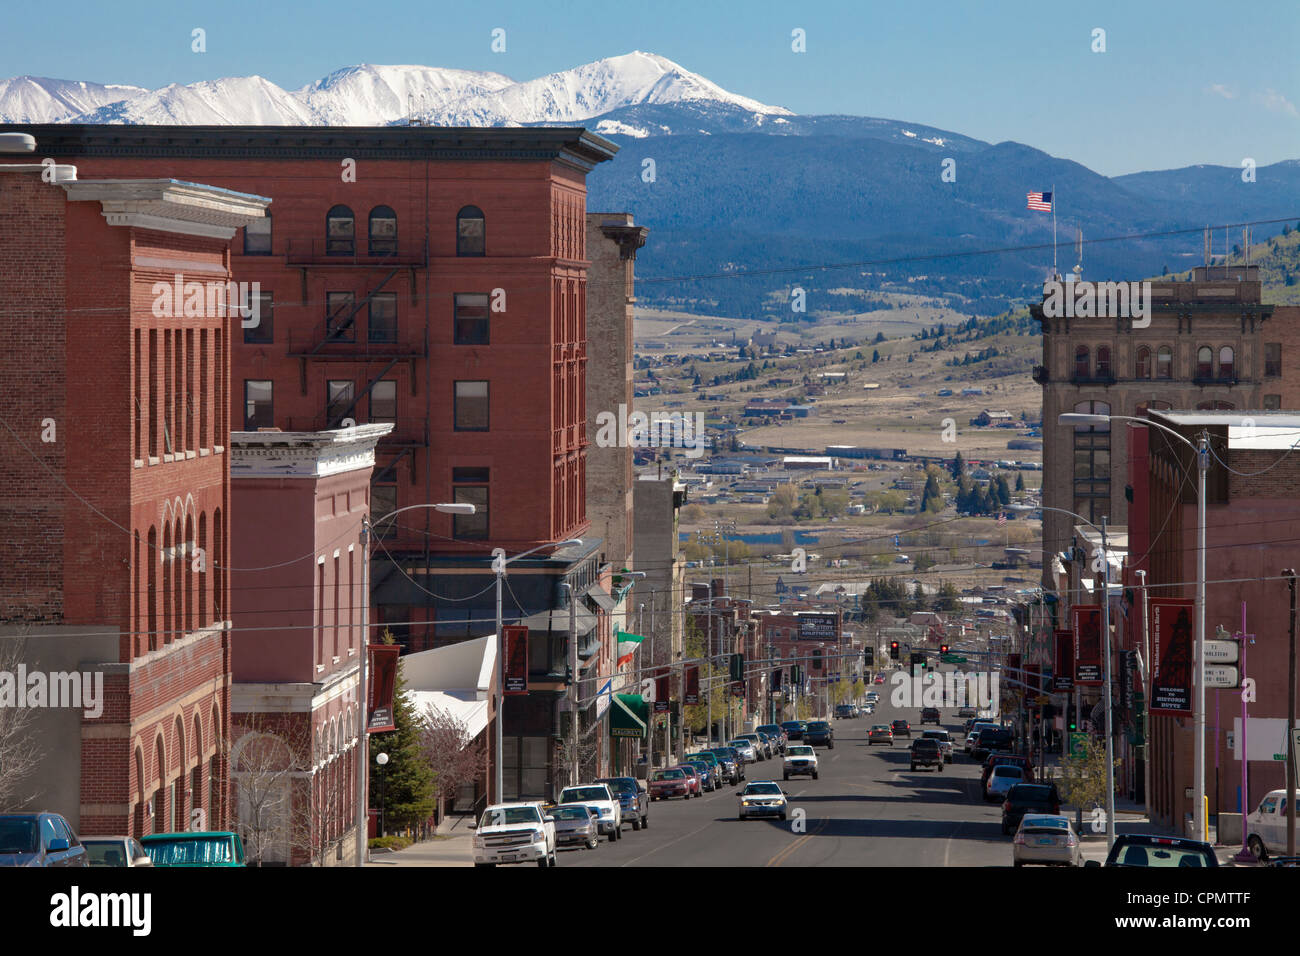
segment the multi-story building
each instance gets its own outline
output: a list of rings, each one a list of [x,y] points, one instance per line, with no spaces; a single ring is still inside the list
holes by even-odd
[[[1196,267],[1189,282],[1152,282],[1149,325],[1135,328],[1131,317],[1071,318],[1045,316],[1041,303],[1030,307],[1043,330],[1043,363],[1033,370],[1043,392],[1043,505],[1075,512],[1097,525],[1105,515],[1113,525],[1127,524],[1129,504],[1123,479],[1129,468],[1127,441],[1115,439],[1122,425],[1074,426],[1058,424],[1060,413],[1083,412],[1134,416],[1146,409],[1231,410],[1280,408],[1294,400],[1284,386],[1284,361],[1296,353],[1294,322],[1279,321],[1271,305],[1262,304],[1258,266]],[[1069,545],[1074,519],[1058,512],[1043,512],[1044,584],[1050,587],[1052,556]]]
[[[263,217],[267,198],[170,178],[88,179],[72,166],[7,159],[0,166],[0,300],[5,301],[6,350],[0,377],[0,633],[23,638],[26,670],[82,689],[81,699],[31,709],[31,739],[41,751],[37,773],[20,783],[20,794],[65,816],[78,834],[132,834],[225,827],[230,816],[225,781],[230,719],[229,395],[232,319],[223,304],[232,264],[230,243],[237,230]]]
[[[367,518],[375,445],[394,426],[370,424],[323,432],[235,431],[230,435],[232,596],[231,793],[248,856],[260,865],[355,864],[356,786],[365,728],[359,670],[366,632],[364,522]]]
[[[614,145],[581,129],[174,127],[52,125],[33,127],[42,154],[103,177],[158,176],[197,180],[274,198],[274,216],[237,239],[230,266],[237,280],[260,283],[257,320],[246,318],[231,355],[234,387],[227,403],[246,429],[324,430],[356,423],[390,423],[395,427],[379,444],[370,500],[376,528],[371,597],[376,616],[408,651],[490,634],[496,629],[491,552],[549,551],[510,564],[503,610],[506,624],[519,619],[533,627],[530,694],[505,701],[506,796],[546,796],[536,781],[552,779],[551,741],[557,729],[556,699],[564,690],[568,614],[564,584],[571,585],[588,611],[582,654],[598,639],[600,551],[585,508],[587,454],[585,173],[614,154]],[[474,503],[474,515],[445,515],[426,508],[389,516],[404,506],[432,502]],[[584,543],[551,550],[555,542],[580,538]]]

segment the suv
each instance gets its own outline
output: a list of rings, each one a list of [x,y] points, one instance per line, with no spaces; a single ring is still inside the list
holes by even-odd
[[[756,731],[760,733],[766,733],[772,738],[774,747],[779,747],[780,752],[784,755],[787,744],[787,739],[786,734],[780,724],[765,724],[757,727]]]
[[[608,835],[610,842],[620,839],[622,822],[621,803],[608,786],[602,783],[595,783],[567,787],[563,789],[556,800],[556,804],[575,803],[586,804],[596,812],[599,820],[599,833]]]
[[[931,738],[922,737],[914,740],[910,748],[910,768],[913,772],[920,766],[934,767],[938,772],[942,772],[944,768],[944,760],[942,750],[938,741]]]
[[[734,748],[729,746],[713,748],[712,752],[721,760],[728,764],[731,782],[734,786],[745,779],[745,761],[741,754]]]
[[[648,826],[648,816],[649,800],[648,793],[643,789],[636,777],[616,777],[614,778],[600,778],[595,782],[606,784],[617,796],[620,800],[622,821],[631,820],[633,831],[642,830]]]
[[[1004,835],[1011,835],[1018,828],[1022,819],[1027,813],[1059,815],[1061,802],[1060,795],[1055,783],[1046,784],[1018,783],[1011,787],[1002,806],[1002,831]]]
[[[971,749],[972,758],[982,762],[992,751],[1010,751],[1013,745],[1013,734],[1008,728],[989,728],[981,730]]]
[[[942,725],[941,713],[939,709],[934,707],[925,707],[921,709],[920,725],[923,726],[927,723],[932,722],[937,725]]]
[[[891,728],[895,736],[902,736],[911,737],[910,724],[904,719],[896,719],[891,723]]]
[[[783,722],[780,726],[785,732],[789,741],[801,740],[807,725],[806,721],[795,720]]]
[[[87,852],[65,819],[60,814],[49,812],[0,814],[0,867],[86,867],[90,864]]]
[[[534,803],[508,803],[487,806],[477,824],[470,824],[475,833],[471,840],[475,867],[493,867],[499,863],[536,862],[541,867],[554,867],[557,859],[555,822],[553,817],[544,814],[541,805]],[[150,837],[142,837],[147,849]],[[579,787],[572,790],[592,789],[589,787]],[[561,803],[569,802],[561,798]]]
[[[811,745],[823,744],[829,749],[834,749],[834,738],[833,729],[830,723],[826,721],[810,721],[803,737],[805,743]]]
[[[842,704],[835,707],[834,715],[835,719],[852,718],[856,717],[855,709],[852,705]]]

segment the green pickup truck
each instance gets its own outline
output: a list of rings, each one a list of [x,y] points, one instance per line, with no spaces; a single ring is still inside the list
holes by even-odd
[[[139,841],[155,867],[242,867],[246,865],[242,841],[237,833],[226,831],[204,831],[196,832],[154,834],[140,837]]]

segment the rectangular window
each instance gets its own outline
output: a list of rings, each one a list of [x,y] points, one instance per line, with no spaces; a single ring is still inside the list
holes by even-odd
[[[260,428],[273,428],[273,383],[269,380],[245,380],[245,418],[244,431],[255,431]]]
[[[328,342],[355,342],[355,297],[353,292],[326,292],[327,315],[326,320],[326,337]]]
[[[489,383],[485,381],[456,381],[455,385],[454,416],[455,421],[454,428],[459,431],[485,431],[489,429]]]
[[[149,347],[148,366],[149,383],[147,391],[148,412],[147,416],[148,426],[148,452],[150,457],[158,458],[159,418],[158,414],[159,402],[158,392],[162,381],[159,365],[158,335],[156,329],[149,329]]]
[[[1267,394],[1263,396],[1263,408],[1266,410],[1280,410],[1281,406],[1281,394]]]
[[[272,343],[274,338],[273,333],[273,293],[262,292],[253,297],[250,293],[250,298],[257,300],[248,302],[247,305],[251,311],[247,316],[241,316],[241,326],[243,330],[243,339],[246,344]],[[245,325],[245,323],[254,321],[255,316],[256,325]],[[256,306],[255,311],[250,307]]]
[[[329,428],[335,428],[340,427],[340,421],[346,417],[353,417],[354,397],[354,383],[349,380],[329,380],[327,384],[327,407],[326,412]]]
[[[462,540],[482,540],[488,538],[489,468],[465,467],[453,469],[453,502],[472,504],[476,507],[474,515],[455,515],[453,521],[453,537]]]
[[[1264,376],[1275,377],[1282,375],[1282,343],[1265,343],[1264,350]]]
[[[488,295],[479,293],[461,293],[454,296],[454,345],[488,345],[490,340]]]
[[[397,295],[393,293],[377,293],[370,298],[369,307],[368,338],[371,343],[395,343],[397,339]]]
[[[212,447],[208,405],[210,374],[209,349],[209,331],[201,328],[199,339],[199,390],[198,395],[200,420],[198,444],[202,448],[208,448]]]
[[[270,255],[272,250],[272,216],[268,212],[263,218],[252,221],[244,229],[244,255]]]
[[[396,380],[381,380],[374,385],[370,393],[370,423],[395,422],[397,415]]]
[[[134,457],[138,461],[142,456],[142,430],[144,423],[142,412],[142,382],[145,372],[142,366],[142,340],[143,330],[137,328],[134,333]]]
[[[340,556],[335,556],[333,560],[333,614],[332,619],[333,643],[333,657],[339,657],[341,623],[342,615],[341,588],[341,571]]]

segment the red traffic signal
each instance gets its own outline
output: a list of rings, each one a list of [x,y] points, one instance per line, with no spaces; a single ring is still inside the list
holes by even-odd
[[[948,654],[949,650],[949,645],[945,644],[941,644],[940,649],[940,654]]]

